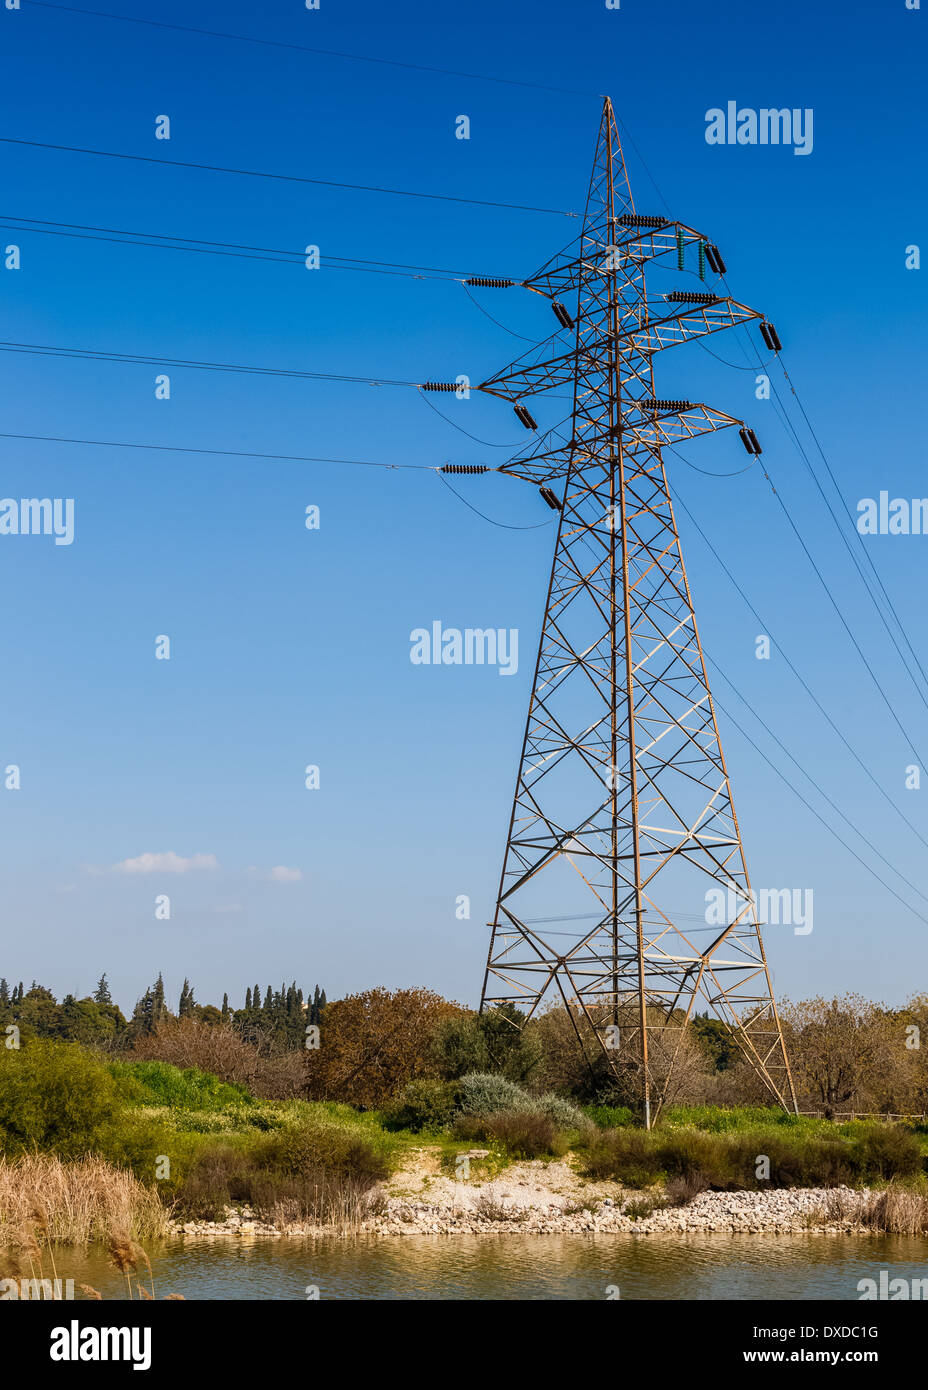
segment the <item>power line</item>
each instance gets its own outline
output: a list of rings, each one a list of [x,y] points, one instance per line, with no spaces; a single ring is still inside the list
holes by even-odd
[[[802,773],[815,789],[849,827],[887,867],[921,898],[928,902],[928,896],[924,893],[887,859],[877,847],[859,830],[833,799],[796,758],[741,692],[715,659],[702,646],[706,659],[719,673],[742,703],[747,707],[767,733]],[[879,876],[824,819],[762,750],[750,736],[725,708],[717,698],[713,697],[716,707],[721,709],[756,751],[825,827],[875,878],[905,906],[928,925],[928,918],[924,918]],[[707,539],[693,519],[692,515],[677,494],[676,500],[708,543]],[[920,838],[915,827],[911,826],[915,834]],[[726,573],[734,580],[726,568]]]
[[[188,238],[157,233],[55,222],[0,213],[0,219],[9,229],[105,242],[118,245],[140,246],[246,259],[263,260],[273,263],[303,265],[307,252],[241,244],[216,242],[200,238]],[[424,279],[428,278],[439,279],[449,283],[460,283],[462,279],[474,277],[475,272],[372,260],[359,257],[343,257],[326,252],[323,264],[339,269],[359,270]],[[114,235],[92,235],[97,233],[110,233]]]
[[[453,195],[420,192],[383,186],[361,185],[339,181],[223,166],[215,166],[199,162],[171,160],[155,157],[7,137],[0,137],[0,142],[12,145],[88,155],[164,166],[230,174],[255,178],[384,194],[420,199],[547,214],[576,218],[579,214],[559,209],[515,204],[492,200],[467,198]]]
[[[856,637],[829,585],[797,526],[790,511],[770,477],[768,469],[762,465],[762,471],[779,506],[815,573],[818,580],[888,711],[922,766],[926,765],[914,740],[903,723]],[[837,520],[806,455],[801,442],[786,413],[774,388],[776,398],[775,409],[779,406],[778,415],[801,455],[836,524]],[[856,557],[852,556],[854,563],[898,654],[902,657],[895,636],[889,629],[886,620],[861,572]],[[738,339],[744,356],[751,360],[743,342]],[[915,682],[916,690],[926,705],[925,697]],[[903,662],[910,677],[915,680],[903,657]],[[842,531],[842,540],[847,543]]]
[[[740,476],[753,468],[758,456],[753,454],[750,462],[742,468],[727,472],[720,472],[704,469],[694,464],[682,454],[672,445],[665,443],[660,447],[668,449],[685,464],[691,469],[704,475],[719,478],[726,478]]]
[[[796,430],[774,384],[775,406],[778,416],[795,446],[828,512],[854,567],[903,666],[923,704],[928,710],[928,699],[915,677],[900,646],[895,633],[892,629],[851,546],[838,518],[813,468]],[[921,675],[928,682],[928,677],[912,647],[904,628],[887,594],[886,599]]]
[[[801,412],[827,470],[828,474],[844,508],[845,512],[857,536],[858,542],[862,549],[892,615],[902,635],[903,640],[927,686],[928,684],[928,675],[912,645],[905,627],[867,549],[857,528],[853,524],[853,519],[847,506],[827,457],[785,365],[780,356],[780,364],[787,382]],[[774,393],[781,407],[782,413],[781,422],[791,436],[819,492],[822,497],[847,549],[850,554],[850,547],[846,537],[827,499],[798,436],[789,419],[788,415],[779,399],[779,395],[774,384]],[[852,555],[859,575],[897,651],[922,701],[927,704],[925,697],[900,651],[893,635],[870,587],[860,570],[859,565]],[[763,372],[767,369],[756,346],[752,341],[752,346],[755,356],[755,364],[745,368],[740,368],[735,364],[727,362],[703,343],[699,344],[717,360],[737,370],[755,370],[758,364]],[[669,205],[661,190],[646,165],[629,131],[625,128],[628,136],[659,197],[669,212]],[[783,509],[800,540],[799,533],[794,524],[776,490],[771,482],[771,487],[780,505]],[[825,587],[829,597],[834,605],[834,599],[816,567],[816,572]],[[843,623],[856,648],[857,644],[846,623],[838,610]],[[750,364],[750,357],[743,343],[739,340],[742,352]],[[904,729],[902,730],[913,749],[915,745]],[[891,706],[888,707],[901,728],[901,724]],[[861,656],[870,671],[871,676],[876,680],[861,651]],[[727,278],[723,276],[723,282],[731,293]],[[877,682],[881,695],[882,689]],[[803,542],[803,549],[808,553]],[[884,694],[884,702],[888,703]]]
[[[750,745],[794,794],[829,832],[856,860],[873,877],[899,902],[921,921],[928,926],[928,919],[907,902],[869,865],[860,856],[820,814],[750,736],[729,711],[716,699],[715,704],[742,735]],[[731,685],[724,673],[720,671],[727,683]],[[717,663],[713,661],[713,665],[720,670]]]
[[[774,408],[790,439],[800,456],[827,510],[856,571],[922,703],[928,708],[928,700],[906,659],[852,547],[825,492],[777,389],[773,382]],[[912,657],[923,679],[928,685],[928,677],[913,647],[900,618],[878,574],[858,532],[852,527],[882,590],[887,603]],[[853,522],[830,466],[782,361],[780,365],[817,444],[833,484],[852,526]],[[774,488],[776,495],[794,530],[799,535],[788,511]],[[748,350],[743,341],[738,338],[743,355],[750,361]],[[748,339],[759,363],[760,358],[753,341]],[[844,623],[853,642],[853,635]],[[914,750],[914,741],[908,739]],[[834,599],[826,587],[833,604]]]
[[[512,451],[514,445],[497,443],[480,439],[459,425],[436,406],[420,388],[418,393],[421,399],[443,420],[468,438],[484,447],[498,448]]]
[[[916,744],[903,723],[877,675],[863,651],[831,589],[803,538],[781,496],[771,482],[771,489],[789,525],[805,554],[849,638],[892,718],[922,766],[926,766]]]
[[[479,301],[471,292],[470,288],[465,282],[463,286],[468,297],[474,305],[493,324],[514,337],[526,342],[536,345],[538,340],[526,336],[511,329],[493,316]]]
[[[472,512],[483,520],[501,529],[525,531],[550,526],[553,522],[549,521],[528,525],[515,525],[499,522],[482,512],[474,506],[448,482],[446,477],[438,470],[437,475],[454,496]]]
[[[219,38],[269,47],[429,73],[462,77],[499,84],[585,98],[596,97],[600,94],[525,81],[365,55],[231,33],[224,31],[216,31],[51,3],[47,0],[26,0],[37,7],[202,36]]]
[[[840,500],[863,553],[908,649],[924,680],[928,683],[928,675],[914,649],[898,613],[850,512],[827,457],[786,367],[781,358],[780,364],[787,382],[818,450],[833,486]],[[833,515],[836,524],[841,531],[837,520]]]
[[[26,0],[37,7],[183,33],[212,37],[335,58],[434,74],[460,77],[523,89],[601,100],[603,94],[468,71],[452,69],[311,46],[205,29],[51,3],[47,0]],[[669,212],[669,205],[644,158],[626,122],[616,114],[616,118],[660,200]],[[578,214],[563,213],[572,217]]]
[[[412,387],[420,384],[412,381],[246,365],[208,362],[164,357],[111,352],[99,350],[19,343],[0,340],[0,351],[95,361],[177,367],[238,374],[249,374],[298,379],[334,381],[359,384]]]
[[[394,470],[435,471],[437,465],[396,464],[379,461],[347,459],[317,456],[297,456],[285,454],[199,448],[195,447],[145,443],[0,432],[0,438],[30,441],[63,443],[77,445],[216,456],[255,459],[270,461],[285,461],[325,463],[382,468]]]
[[[717,560],[723,571],[763,630],[768,634],[777,647],[790,670],[853,758],[881,795],[921,843],[928,849],[928,842],[895,802],[848,740],[832,717],[823,706],[765,620],[760,614],[717,550],[712,544],[677,491],[677,503]]]

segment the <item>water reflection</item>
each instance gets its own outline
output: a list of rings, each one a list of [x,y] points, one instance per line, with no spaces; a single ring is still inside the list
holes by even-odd
[[[923,1278],[928,1274],[928,1240],[917,1237],[872,1238],[814,1235],[768,1238],[746,1235],[635,1237],[610,1235],[570,1236],[357,1237],[344,1240],[263,1239],[231,1241],[188,1238],[150,1249],[157,1297],[179,1292],[189,1299],[240,1300],[306,1300],[308,1287],[318,1287],[321,1299],[383,1300],[605,1300],[616,1287],[622,1300],[857,1300],[857,1282],[889,1268],[892,1277]],[[108,1266],[105,1251],[58,1254],[59,1275],[95,1286],[107,1299],[125,1297],[125,1281]]]

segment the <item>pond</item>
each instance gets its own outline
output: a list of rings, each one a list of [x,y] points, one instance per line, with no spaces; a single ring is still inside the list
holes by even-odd
[[[479,1236],[422,1236],[326,1238],[177,1239],[149,1249],[157,1298],[173,1292],[191,1300],[304,1300],[311,1298],[351,1300],[668,1300],[858,1300],[860,1279],[878,1280],[882,1269],[892,1278],[928,1278],[928,1239],[921,1237],[871,1237],[809,1234],[760,1238],[754,1235],[655,1236],[506,1234]],[[94,1286],[107,1299],[126,1297],[125,1278],[110,1267],[104,1249],[57,1251],[58,1276]]]

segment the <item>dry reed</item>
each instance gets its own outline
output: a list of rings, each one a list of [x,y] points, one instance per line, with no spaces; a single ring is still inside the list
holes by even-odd
[[[919,1235],[928,1233],[928,1195],[892,1184],[878,1192],[863,1192],[834,1191],[827,1195],[821,1210],[825,1221],[837,1224],[854,1224],[879,1234]]]
[[[94,1155],[66,1162],[51,1154],[33,1153],[10,1160],[0,1158],[0,1247],[16,1247],[23,1238],[23,1232],[36,1228],[46,1244],[85,1244],[109,1241],[114,1235],[126,1233],[130,1239],[149,1240],[163,1238],[168,1232],[168,1214],[157,1193],[129,1173]]]

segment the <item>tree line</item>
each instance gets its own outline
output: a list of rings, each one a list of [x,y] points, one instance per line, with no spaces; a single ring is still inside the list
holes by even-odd
[[[194,1020],[204,1025],[227,1025],[247,1039],[259,1037],[283,1049],[304,1047],[307,1025],[321,1023],[327,1004],[325,991],[317,984],[311,992],[298,987],[295,981],[275,987],[246,986],[243,1007],[233,1009],[225,992],[220,1005],[199,1003],[189,979],[184,980],[176,1009],[170,1009],[161,972],[141,996],[128,1019],[113,999],[105,972],[91,994],[81,999],[68,992],[59,1003],[52,991],[33,980],[27,991],[22,981],[11,987],[6,978],[0,978],[0,1029],[15,1025],[23,1037],[50,1037],[87,1044],[132,1046],[137,1039],[156,1033],[161,1027],[175,1021]]]

